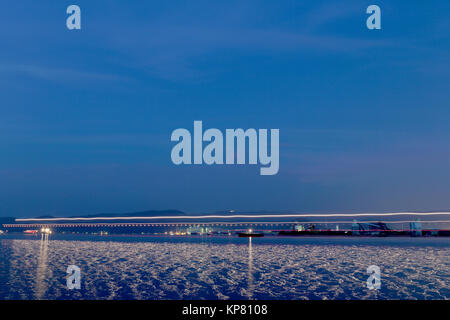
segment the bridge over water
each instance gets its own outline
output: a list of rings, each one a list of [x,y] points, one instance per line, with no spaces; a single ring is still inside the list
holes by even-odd
[[[383,222],[392,230],[409,230],[412,223],[420,222],[426,228],[437,230],[450,229],[450,212],[433,212],[427,213],[405,212],[397,213],[366,213],[344,214],[245,214],[223,215],[196,215],[119,217],[121,216],[99,217],[47,218],[31,218],[15,219],[15,223],[2,224],[5,229],[20,230],[43,228],[50,228],[64,230],[90,229],[95,230],[106,229],[110,230],[125,229],[140,231],[153,229],[182,228],[194,228],[199,227],[211,229],[230,230],[255,229],[278,231],[283,230],[291,230],[297,225],[312,225],[317,226],[316,230],[328,230],[333,229],[352,230],[356,223],[367,225]]]

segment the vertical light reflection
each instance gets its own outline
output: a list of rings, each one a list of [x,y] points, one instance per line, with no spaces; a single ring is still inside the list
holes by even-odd
[[[249,243],[248,262],[248,296],[249,300],[252,300],[253,298],[254,285],[253,280],[253,266],[252,247],[252,237],[249,237]]]
[[[42,234],[40,242],[40,249],[39,253],[37,270],[36,274],[35,289],[35,297],[39,300],[43,298],[47,290],[47,285],[46,280],[48,272],[48,234]]]

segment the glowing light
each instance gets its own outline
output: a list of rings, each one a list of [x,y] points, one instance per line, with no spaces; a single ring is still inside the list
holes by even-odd
[[[41,233],[46,234],[50,234],[53,232],[48,228],[42,228],[41,231]]]

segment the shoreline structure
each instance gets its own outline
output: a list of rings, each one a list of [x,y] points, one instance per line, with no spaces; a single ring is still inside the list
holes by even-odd
[[[76,233],[124,234],[158,234],[181,235],[208,235],[221,234],[236,235],[251,229],[267,235],[294,236],[312,235],[329,236],[439,236],[445,237],[450,236],[450,212],[407,212],[373,213],[287,214],[242,214],[233,212],[229,214],[192,215],[184,214],[171,215],[166,213],[153,215],[146,215],[137,213],[126,215],[105,214],[96,216],[20,218],[1,225],[6,233],[11,232],[38,231],[51,228],[54,232],[61,233],[71,232]]]

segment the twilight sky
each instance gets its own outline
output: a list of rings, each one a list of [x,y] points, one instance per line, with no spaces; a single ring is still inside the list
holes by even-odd
[[[341,212],[450,209],[450,2],[446,0],[424,1],[233,1],[52,1],[11,0],[0,11],[0,216],[63,215],[173,208],[189,212],[225,210],[287,210],[299,212]],[[276,176],[259,176],[260,165],[232,166],[174,166],[170,157],[172,131],[178,128],[192,129],[194,120],[202,120],[204,128],[280,128],[280,170]],[[82,31],[69,31],[66,27],[66,8],[71,4],[80,5],[82,14]],[[380,5],[382,12],[382,30],[367,30],[365,9],[371,4]]]

